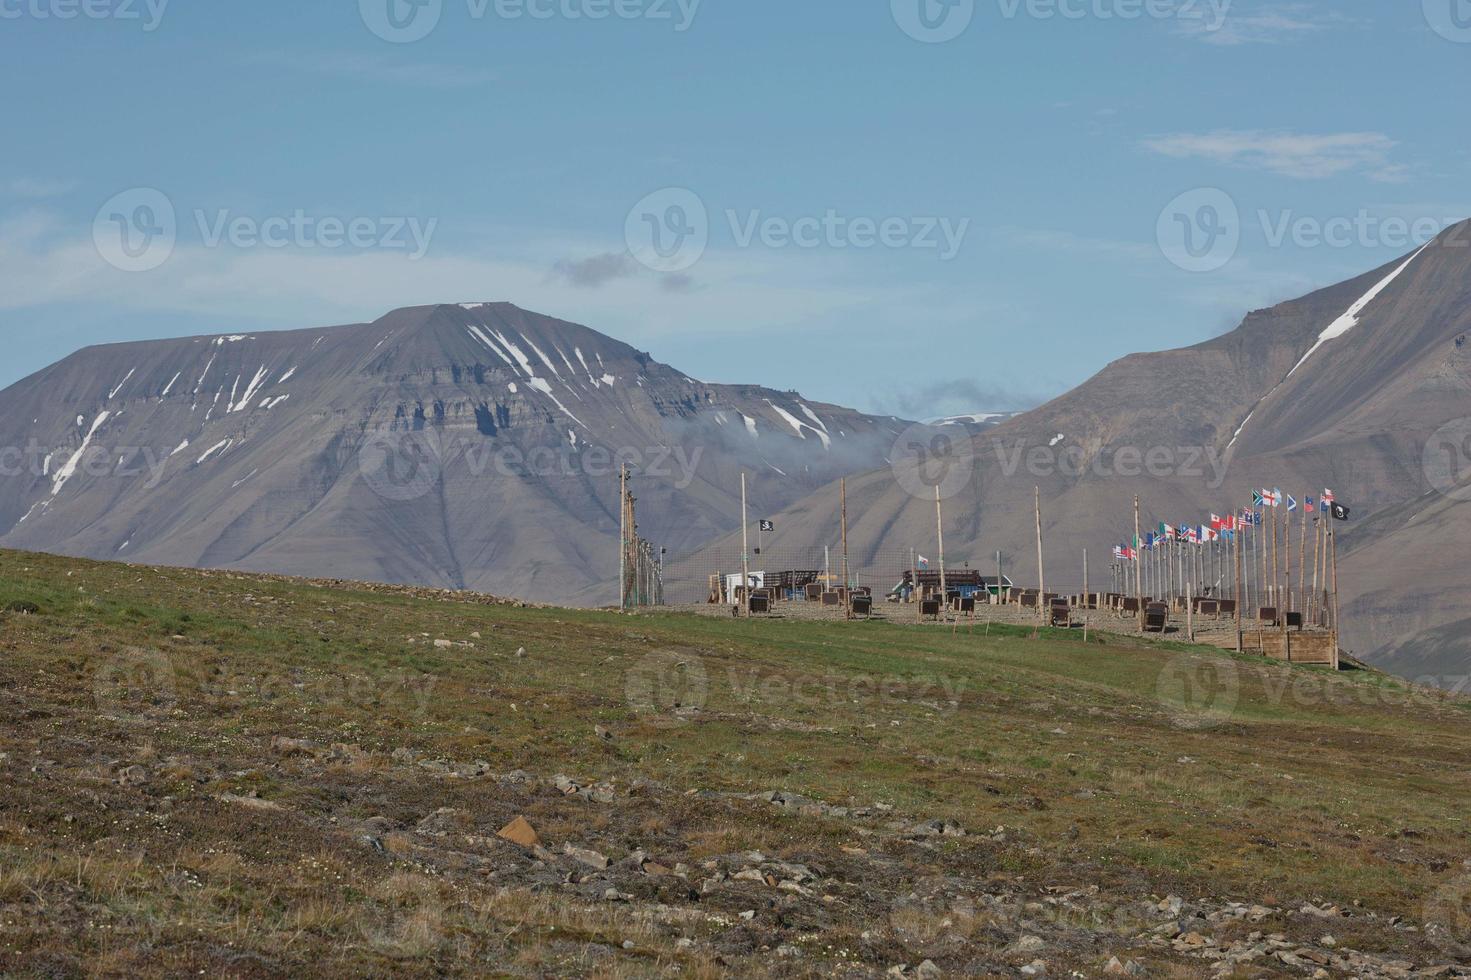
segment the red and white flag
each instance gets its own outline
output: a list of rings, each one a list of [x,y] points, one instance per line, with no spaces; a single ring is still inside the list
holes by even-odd
[[[1322,500],[1324,504],[1331,504],[1335,502],[1335,497],[1334,492],[1330,489],[1324,489],[1322,496]]]

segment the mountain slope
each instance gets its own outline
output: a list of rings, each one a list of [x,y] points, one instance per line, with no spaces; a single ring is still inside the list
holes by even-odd
[[[1142,498],[1142,525],[1187,523],[1249,504],[1253,487],[1279,486],[1299,494],[1332,487],[1360,518],[1422,498],[1430,488],[1421,462],[1426,441],[1447,421],[1471,415],[1471,347],[1456,343],[1471,327],[1471,224],[1462,224],[1419,251],[1352,280],[1248,316],[1234,332],[1189,348],[1124,357],[1070,393],[966,441],[937,464],[933,455],[894,456],[893,465],[848,480],[849,545],[860,564],[879,554],[935,549],[934,484],[946,494],[946,558],[989,566],[1000,549],[1020,579],[1036,582],[1033,487],[1042,489],[1048,586],[1080,588],[1084,547],[1091,553],[1094,585],[1106,581],[1110,548],[1133,532],[1135,494]],[[1447,519],[1436,526],[1422,521],[1423,542],[1393,534],[1356,544],[1355,525],[1346,526],[1341,550],[1346,645],[1363,654],[1463,616],[1471,572],[1452,565],[1471,548],[1471,521]],[[801,552],[837,541],[836,493],[826,487],[780,516],[782,535],[769,549]],[[736,545],[729,539],[710,545],[698,565],[728,564]],[[1423,616],[1385,619],[1383,605],[1413,601]],[[1445,557],[1418,574],[1413,563],[1433,554]],[[1376,603],[1386,577],[1396,584]],[[1379,575],[1389,561],[1403,574]]]
[[[771,511],[847,472],[878,465],[903,424],[753,386],[706,385],[592,330],[499,303],[400,309],[368,325],[115,345],[84,350],[0,393],[0,440],[22,449],[23,464],[0,477],[0,542],[11,547],[165,564],[234,568],[462,587],[539,599],[605,601],[616,586],[617,460],[634,467],[643,536],[677,550],[690,549],[738,525],[740,471],[782,472],[752,496],[753,506]]]

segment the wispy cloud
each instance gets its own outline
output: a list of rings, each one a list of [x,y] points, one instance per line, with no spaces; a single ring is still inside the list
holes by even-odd
[[[929,384],[915,389],[894,392],[877,400],[883,411],[909,418],[935,418],[962,414],[1025,411],[1043,403],[1052,396],[1038,392],[1017,390],[1001,385],[969,378],[957,378]]]
[[[557,262],[552,270],[556,277],[574,286],[585,288],[596,288],[616,279],[627,278],[637,274],[640,266],[628,252],[608,252],[578,260],[564,259]]]
[[[1348,173],[1359,173],[1383,182],[1401,182],[1408,177],[1408,168],[1389,159],[1398,142],[1380,132],[1352,132],[1325,134],[1306,134],[1287,132],[1218,130],[1201,134],[1174,134],[1152,137],[1144,141],[1144,146],[1153,152],[1176,159],[1201,159],[1220,164],[1264,171],[1290,177],[1306,179],[1328,178]]]
[[[443,89],[473,88],[494,82],[498,77],[489,70],[440,63],[400,61],[381,56],[358,53],[318,51],[305,55],[293,55],[287,52],[261,52],[248,57],[247,62],[252,65],[293,70],[357,81],[373,81],[412,87]]]
[[[1220,46],[1236,46],[1254,44],[1284,44],[1296,42],[1329,30],[1352,25],[1355,21],[1339,13],[1305,3],[1292,3],[1239,11],[1234,9],[1218,23],[1203,19],[1180,18],[1176,21],[1178,33],[1205,43]]]

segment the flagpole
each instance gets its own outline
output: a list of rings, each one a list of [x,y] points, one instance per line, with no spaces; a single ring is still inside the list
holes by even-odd
[[[1307,513],[1305,501],[1302,509],[1299,539],[1300,549],[1299,574],[1299,586],[1298,590],[1299,602],[1303,607],[1307,606],[1306,587],[1306,543]],[[1304,629],[1307,625],[1308,614],[1305,608],[1302,611]]]
[[[1314,522],[1315,538],[1315,545],[1313,573],[1313,591],[1311,599],[1311,610],[1315,628],[1320,621],[1319,577],[1319,571],[1321,563],[1322,541],[1322,525],[1321,518],[1315,518]]]
[[[1139,625],[1142,633],[1145,623],[1143,597],[1141,562],[1136,560],[1135,565],[1135,580],[1136,602],[1139,607]],[[1139,496],[1134,497],[1135,546],[1136,558],[1143,544],[1140,532],[1140,518],[1139,514],[1140,506]]]
[[[741,473],[742,522],[743,578],[741,596],[742,603],[745,607],[744,615],[749,618],[751,614],[750,590],[750,577],[748,537],[747,498],[746,475]]]
[[[843,582],[840,590],[845,607],[845,619],[852,619],[852,605],[848,595],[849,585],[849,571],[848,528],[846,502],[846,478],[841,478],[840,483],[840,510]]]
[[[942,508],[940,487],[936,483],[935,496],[937,519],[937,538],[939,561],[940,584],[942,609],[947,610],[945,618],[949,620],[948,609],[949,603],[945,567]]]
[[[1234,533],[1235,575],[1236,607],[1236,624],[1237,636],[1236,649],[1238,653],[1242,653],[1244,645],[1242,628],[1243,618],[1243,603],[1241,598],[1242,578],[1242,568],[1241,557],[1242,547],[1241,532],[1239,526]]]
[[[1043,561],[1043,533],[1040,503],[1040,489],[1038,485],[1035,490],[1037,552],[1039,569],[1039,617],[1046,623],[1050,617],[1050,610],[1043,608],[1047,606],[1045,583],[1045,573]]]

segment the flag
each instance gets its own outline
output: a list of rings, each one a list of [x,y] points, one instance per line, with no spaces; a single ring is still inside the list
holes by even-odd
[[[1116,560],[1122,560],[1125,556],[1125,546],[1121,544],[1115,546],[1113,550],[1113,555]]]
[[[1323,492],[1321,498],[1324,505],[1332,505],[1335,501],[1335,496],[1333,491],[1329,489],[1325,489]]]
[[[1305,496],[1304,501],[1304,508],[1307,513],[1315,513],[1315,501],[1313,496]]]
[[[1286,495],[1287,508],[1289,512],[1295,512],[1298,508],[1298,501],[1290,494]]]
[[[1193,527],[1187,528],[1185,539],[1191,543],[1198,543],[1199,539],[1197,528]]]
[[[760,530],[764,532],[774,532],[774,522],[770,520],[760,520]]]
[[[1217,530],[1221,529],[1224,525],[1223,519],[1219,515],[1212,513],[1210,517],[1210,528]]]
[[[1253,499],[1253,507],[1259,508],[1266,505],[1266,492],[1258,489],[1252,491]]]
[[[1267,500],[1270,506],[1274,508],[1281,507],[1283,496],[1281,489],[1277,488],[1268,492]]]
[[[928,559],[923,556],[918,556],[917,564],[919,569],[928,569],[930,564]]]
[[[1342,521],[1348,521],[1351,509],[1343,505],[1335,502],[1330,505],[1332,516],[1335,520]]]

